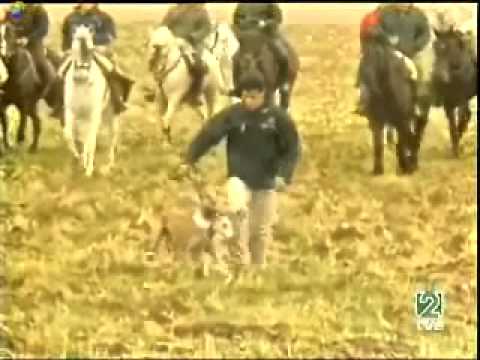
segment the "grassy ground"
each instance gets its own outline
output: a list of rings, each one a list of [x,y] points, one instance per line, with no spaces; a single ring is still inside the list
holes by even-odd
[[[293,99],[293,113],[304,140],[304,155],[294,185],[281,199],[281,219],[271,251],[271,264],[266,270],[250,272],[228,285],[219,277],[197,280],[188,266],[172,263],[169,255],[163,251],[152,261],[144,262],[144,251],[152,233],[152,222],[140,220],[145,212],[157,213],[167,195],[189,190],[189,185],[168,180],[168,171],[180,161],[178,156],[199,126],[199,118],[188,108],[179,112],[174,121],[175,149],[168,152],[161,148],[159,124],[149,122],[155,111],[143,103],[139,90],[132,95],[133,108],[123,116],[122,139],[118,167],[110,177],[97,175],[88,180],[73,170],[58,124],[45,116],[41,150],[36,156],[19,149],[0,161],[0,200],[4,203],[24,203],[16,207],[0,205],[0,253],[7,267],[0,278],[4,315],[0,315],[1,351],[38,357],[108,356],[149,354],[158,357],[383,357],[473,357],[476,352],[476,160],[476,118],[466,138],[461,159],[451,160],[444,116],[440,114],[432,119],[421,157],[421,170],[412,177],[396,177],[393,151],[386,151],[386,176],[371,178],[372,156],[366,120],[349,115],[354,101],[353,78],[358,56],[356,26],[290,26],[286,30],[302,57],[303,67]],[[446,328],[441,334],[417,331],[413,314],[414,289],[436,283],[447,293]],[[146,66],[140,45],[148,26],[132,22],[121,25],[119,55],[140,82],[146,78]],[[224,157],[219,150],[200,163],[212,184],[220,185],[224,175]]]

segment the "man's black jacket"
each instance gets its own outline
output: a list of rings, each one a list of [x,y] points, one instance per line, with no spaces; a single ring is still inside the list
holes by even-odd
[[[291,181],[294,170],[300,155],[300,143],[298,133],[294,123],[286,111],[279,107],[266,107],[261,110],[250,112],[243,108],[242,104],[236,104],[227,108],[216,115],[208,122],[192,142],[187,153],[187,162],[192,165],[213,146],[217,144],[226,136],[227,142],[228,176],[241,178],[251,190],[269,190],[275,188],[275,177],[282,177],[288,185]]]

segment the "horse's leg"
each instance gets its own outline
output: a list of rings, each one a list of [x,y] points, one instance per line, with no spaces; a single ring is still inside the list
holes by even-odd
[[[393,128],[389,126],[386,130],[386,143],[389,145],[394,145],[395,143],[394,129]]]
[[[85,156],[84,161],[86,173],[86,177],[91,177],[93,173],[94,167],[94,160],[97,142],[97,137],[98,131],[100,127],[102,116],[102,110],[96,111],[92,114],[92,120],[87,139],[84,149]]]
[[[65,112],[65,124],[63,130],[63,135],[68,147],[77,160],[80,156],[79,152],[74,140],[74,135],[73,126],[74,116],[71,110],[66,109]]]
[[[33,140],[29,150],[32,153],[36,152],[38,148],[38,145],[41,132],[41,120],[37,112],[36,105],[33,105],[33,108],[29,115],[30,115],[33,125]]]
[[[459,112],[459,118],[458,131],[459,141],[460,143],[461,139],[466,131],[471,118],[472,113],[470,109],[469,102],[467,101],[464,105],[460,107]]]
[[[174,94],[167,100],[168,102],[165,114],[161,117],[162,131],[163,133],[166,137],[168,143],[170,144],[172,143],[171,132],[170,122],[172,117],[174,113],[177,109],[181,101],[182,97],[181,95],[177,93],[175,94]]]
[[[415,153],[415,137],[410,125],[409,117],[406,116],[402,119],[400,116],[396,122],[397,126],[396,126],[398,137],[398,143],[396,149],[397,156],[400,172],[404,174],[410,174],[414,172],[417,167]]]
[[[430,105],[428,104],[423,104],[420,108],[420,114],[415,114],[415,120],[413,125],[416,138],[416,154],[418,154],[420,150],[421,143],[423,139],[424,132],[427,125],[430,111]]]
[[[219,93],[218,95],[217,90],[212,84],[208,84],[211,86],[208,86],[205,92],[206,104],[206,108],[207,110],[206,115],[204,119],[203,118],[204,122],[213,116],[219,109]]]
[[[456,115],[455,108],[450,106],[445,106],[444,109],[449,123],[450,137],[452,149],[452,153],[455,158],[459,158],[459,151],[458,147],[459,145],[459,139],[458,132]]]
[[[18,108],[20,115],[20,122],[17,133],[17,143],[19,144],[23,144],[25,140],[25,135],[27,118],[27,114],[24,108],[22,107],[23,108]]]
[[[0,115],[0,119],[2,128],[3,142],[6,151],[7,150],[11,147],[10,146],[8,136],[8,128],[7,117],[4,109],[2,109]]]
[[[166,110],[167,102],[167,100],[164,93],[161,88],[159,84],[155,90],[155,93],[154,100],[159,116],[161,117],[163,116]],[[151,117],[151,122],[154,123],[156,122],[156,117]]]
[[[384,173],[384,124],[376,120],[371,119],[371,129],[373,138],[374,156],[374,164],[373,175],[383,175]]]

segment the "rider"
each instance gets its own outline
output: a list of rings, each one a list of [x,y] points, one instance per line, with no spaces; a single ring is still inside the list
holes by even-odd
[[[422,10],[417,7],[412,3],[395,3],[381,5],[363,19],[361,26],[360,37],[362,51],[372,41],[377,41],[393,45],[402,55],[411,60],[420,52],[424,49],[431,39],[430,24],[428,18]],[[360,97],[355,112],[363,115],[367,105],[369,97],[369,93],[368,89],[365,85],[362,76],[362,59],[359,66],[357,80],[357,84],[360,88]]]
[[[94,30],[94,44],[98,50],[112,62],[113,68],[111,71],[107,71],[107,78],[111,89],[112,99],[114,109],[117,114],[126,110],[126,106],[131,88],[134,82],[119,69],[112,48],[112,44],[116,38],[116,27],[113,18],[108,14],[100,9],[97,3],[80,3],[74,7],[74,10],[65,18],[62,28],[62,51],[69,52],[72,46],[74,28],[80,25],[91,26]]]
[[[192,87],[192,91],[194,95],[194,101],[199,104],[201,103],[200,97],[206,70],[202,60],[202,55],[204,47],[204,40],[212,32],[212,22],[208,11],[204,3],[177,3],[175,6],[170,8],[160,24],[163,26],[167,26],[174,36],[184,39],[190,44],[194,50],[193,55],[194,65],[193,63],[194,81]]]
[[[236,33],[240,33],[244,31],[255,29],[260,31],[268,37],[268,44],[275,55],[279,64],[279,74],[280,92],[288,96],[290,90],[288,81],[289,73],[289,52],[287,42],[279,31],[279,27],[282,23],[283,19],[281,8],[277,3],[239,3],[236,8],[233,15],[233,27]],[[234,70],[234,81],[238,84],[238,69],[235,61]],[[234,94],[237,95],[237,90],[234,90]]]
[[[48,33],[49,27],[49,20],[47,12],[41,4],[25,4],[20,9],[17,4],[13,3],[7,11],[8,20],[14,27],[18,43],[25,46],[32,56],[38,72],[43,81],[44,86],[40,94],[40,98],[45,98],[55,82],[57,78],[55,70],[51,63],[47,59],[45,47],[43,42]]]

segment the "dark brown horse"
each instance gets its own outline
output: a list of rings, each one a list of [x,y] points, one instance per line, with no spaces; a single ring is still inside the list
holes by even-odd
[[[443,33],[436,31],[436,39],[433,44],[435,53],[435,59],[433,73],[433,89],[436,94],[437,103],[436,105],[443,106],[444,110],[449,122],[451,140],[453,156],[458,158],[460,141],[467,128],[472,114],[469,106],[469,102],[477,93],[478,88],[477,83],[477,69],[476,60],[470,50],[465,35],[457,31],[451,31]]]
[[[380,175],[384,173],[384,130],[385,126],[394,128],[398,134],[397,157],[401,172],[408,174],[414,172],[417,167],[417,155],[415,147],[415,135],[413,131],[414,109],[415,92],[414,85],[409,72],[402,60],[396,55],[391,46],[380,44],[370,44],[365,50],[362,61],[364,77],[371,92],[371,98],[367,110],[367,115],[373,136],[374,152],[374,164],[373,175]]]
[[[9,77],[6,83],[2,86],[3,94],[0,99],[0,125],[2,126],[3,140],[3,144],[7,150],[10,145],[6,136],[7,130],[7,120],[5,110],[10,105],[15,105],[19,111],[20,115],[20,123],[17,135],[17,139],[18,143],[23,143],[25,139],[26,122],[29,117],[32,119],[33,127],[33,140],[30,148],[30,152],[37,151],[41,128],[41,121],[38,113],[37,104],[40,99],[42,84],[33,59],[28,50],[24,47],[18,44],[14,29],[12,25],[8,23],[4,23],[0,25],[0,55],[5,64],[8,71]],[[52,96],[57,96],[49,94],[46,100],[50,107],[53,102]],[[52,61],[52,55],[50,51],[50,58]],[[54,60],[52,64],[57,65]]]
[[[234,58],[235,66],[238,70],[238,74],[235,75],[236,81],[246,74],[255,73],[259,73],[263,75],[266,85],[266,98],[269,104],[274,104],[275,100],[275,94],[281,84],[279,84],[279,66],[276,58],[267,43],[269,40],[265,35],[258,31],[253,30],[251,31],[243,31],[236,35],[239,41],[240,47]],[[298,55],[287,41],[289,56],[289,84],[290,90],[289,94],[281,94],[280,105],[285,108],[288,108],[290,104],[290,96],[294,86],[299,70],[300,64]]]
[[[2,97],[0,105],[0,117],[3,129],[4,138],[3,140],[5,148],[9,147],[8,139],[6,133],[7,121],[5,111],[9,105],[15,105],[19,111],[20,115],[20,123],[19,130],[17,134],[17,142],[22,143],[25,138],[25,127],[27,118],[30,117],[33,122],[33,141],[30,147],[30,151],[35,151],[38,146],[38,142],[41,130],[40,125],[40,119],[37,109],[37,103],[40,99],[41,83],[32,57],[26,49],[18,44],[13,26],[8,23],[0,24],[2,28],[0,39],[2,52],[1,56],[7,68],[9,75],[7,82],[3,85],[4,94]]]

